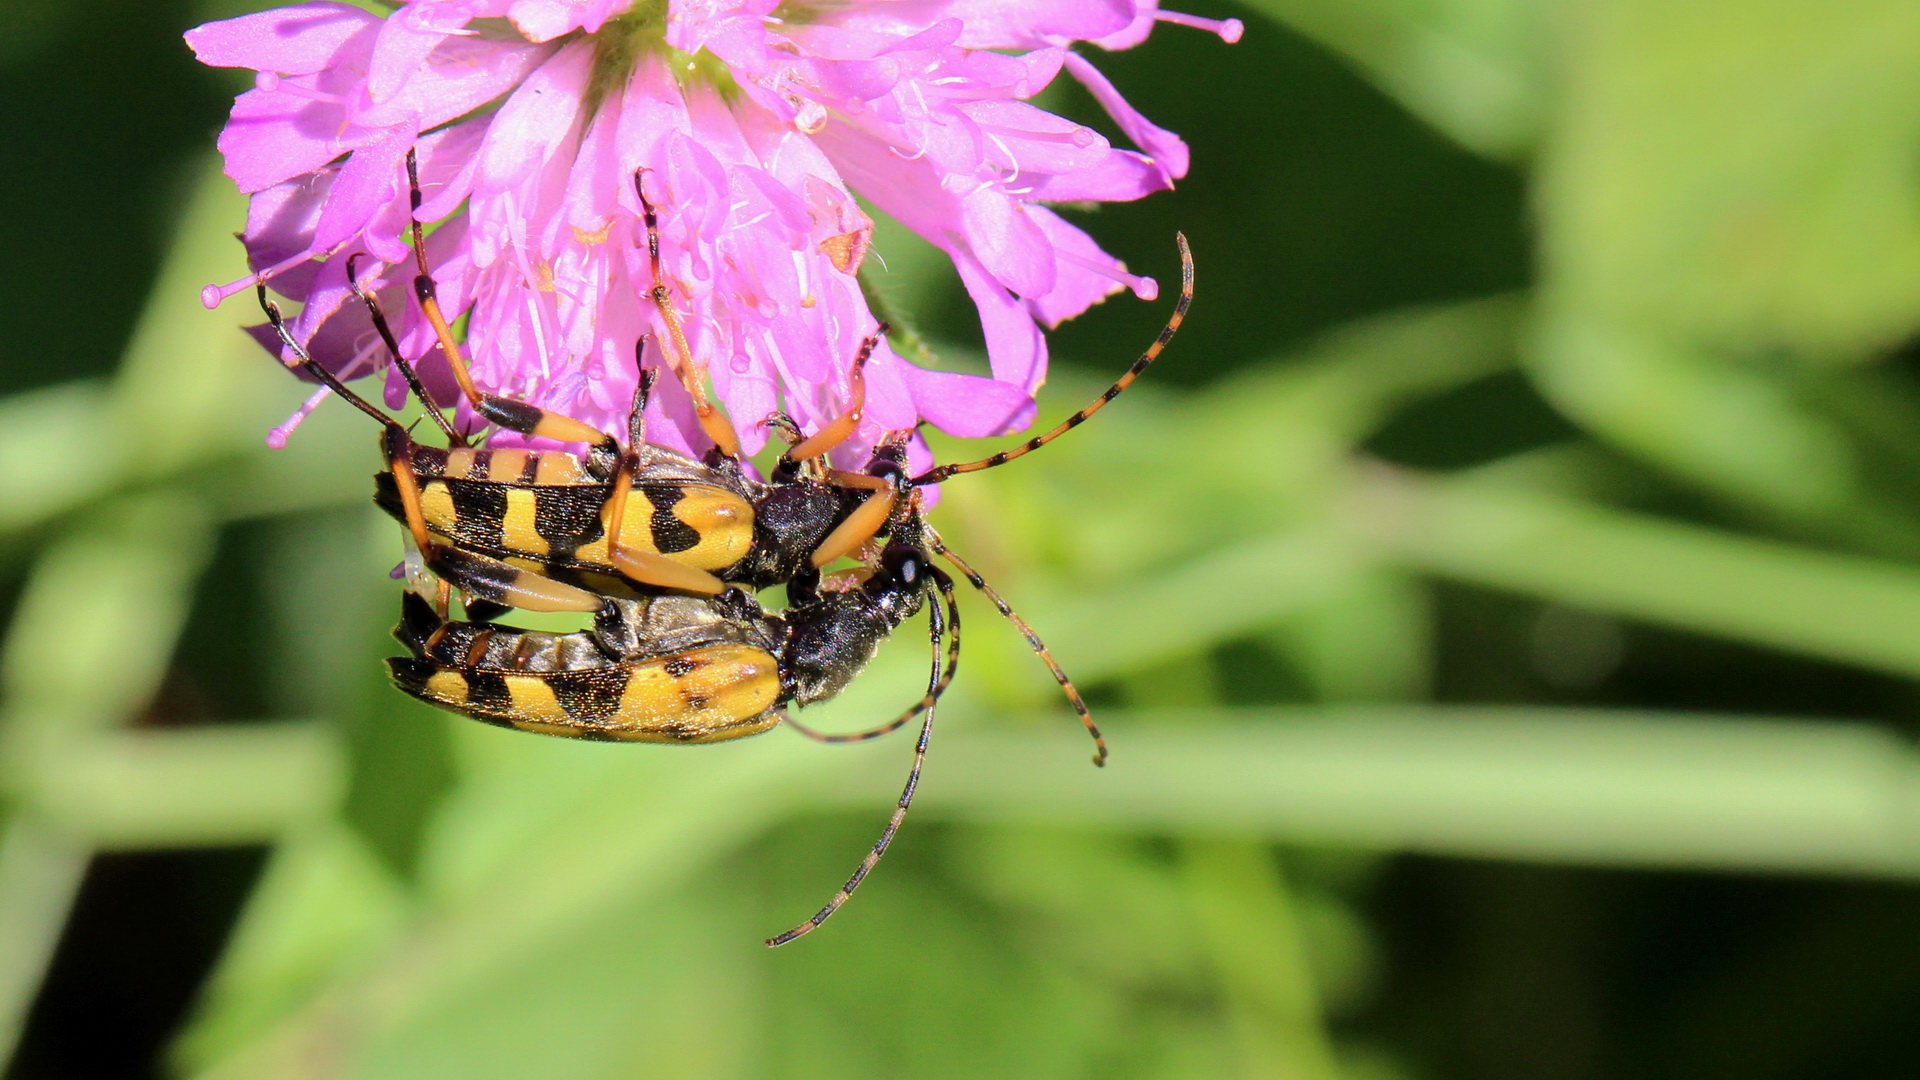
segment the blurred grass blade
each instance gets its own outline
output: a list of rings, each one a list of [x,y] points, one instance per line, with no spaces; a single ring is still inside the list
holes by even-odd
[[[1462,580],[1654,623],[1913,677],[1920,676],[1920,570],[1898,564],[1758,539],[1493,484],[1468,481],[1426,483],[1381,471],[1355,490],[1355,524],[1363,536],[1416,566]]]
[[[85,845],[67,833],[28,816],[17,815],[8,820],[0,834],[0,1069],[13,1058],[29,1009],[43,981],[90,859]]]
[[[342,757],[334,731],[307,724],[277,723],[97,735],[68,742],[59,758],[43,762],[33,787],[35,809],[97,848],[107,850],[272,843],[294,828],[308,827],[337,806],[344,783]]]
[[[43,551],[17,607],[0,656],[0,714],[8,753],[39,752],[50,738],[117,725],[146,704],[166,670],[187,615],[188,596],[210,552],[213,539],[209,522],[190,501],[157,495],[111,504]]]
[[[930,815],[1075,824],[1198,836],[1254,836],[1384,850],[1581,864],[1920,878],[1920,755],[1893,734],[1860,725],[1579,710],[1409,707],[1204,710],[1105,715],[1129,752],[1103,772],[1062,768],[1079,750],[1067,732],[1021,735],[972,729],[949,738],[921,796]]]
[[[313,988],[369,962],[380,946],[400,934],[409,910],[408,899],[379,860],[344,825],[326,824],[293,833],[277,846],[241,920],[207,986],[193,1023],[188,1026],[172,1055],[184,1073],[225,1057],[295,1010],[308,1004]],[[258,1071],[254,1077],[298,1076],[298,1072]]]
[[[307,391],[241,330],[247,298],[237,298],[220,310],[208,311],[198,302],[201,286],[245,274],[244,253],[232,236],[232,224],[245,219],[245,203],[211,157],[176,230],[177,238],[142,311],[121,367],[110,386],[74,382],[0,400],[0,534],[23,532],[137,483],[178,476],[191,486],[228,476],[229,465],[246,462],[246,470],[221,487],[224,516],[258,516],[366,496],[365,476],[377,462],[364,418],[328,415],[348,411],[322,409],[280,453],[267,451],[264,436]]]
[[[114,437],[103,430],[101,419],[106,397],[103,385],[89,381],[61,384],[0,399],[0,534],[11,534],[79,507],[115,482],[117,461],[101,443]],[[25,545],[7,544],[3,549],[9,559],[25,555]],[[86,447],[88,452],[59,452]]]
[[[1197,839],[1184,842],[1178,849],[1187,891],[1230,1011],[1230,1024],[1240,1046],[1246,1076],[1331,1080],[1339,1075],[1307,958],[1297,912],[1269,845],[1243,840]]]
[[[1034,588],[1021,602],[1022,613],[1055,641],[1071,642],[1074,672],[1090,680],[1118,675],[1137,665],[1157,663],[1201,650],[1263,628],[1344,588],[1366,567],[1365,555],[1328,528],[1291,532],[1218,551],[1127,588],[1072,600]],[[1231,603],[1194,603],[1195,597],[1231,598]],[[1011,639],[992,646],[1003,654]]]
[[[1920,536],[1910,511],[1871,491],[1847,429],[1815,408],[1799,381],[1802,370],[1858,363],[1911,337],[1920,296],[1920,217],[1914,214],[1912,145],[1920,136],[1920,7],[1882,0],[1773,4],[1706,0],[1687,4],[1632,2],[1564,6],[1564,105],[1545,148],[1536,202],[1542,229],[1542,330],[1528,352],[1544,393],[1569,415],[1651,463],[1713,493],[1739,511],[1824,527],[1882,550],[1912,550]]]
[[[1908,337],[1920,297],[1920,217],[1914,213],[1912,145],[1920,133],[1920,7],[1900,0],[1827,0],[1821,3],[1750,3],[1743,0],[1698,0],[1685,4],[1629,0],[1564,6],[1564,106],[1544,156],[1538,199],[1548,305],[1577,316],[1626,323],[1695,347],[1825,362],[1854,359]]]
[[[1546,320],[1531,349],[1532,369],[1544,394],[1575,419],[1636,455],[1741,507],[1757,507],[1792,522],[1833,520],[1854,509],[1862,495],[1857,463],[1844,431],[1795,397],[1791,383],[1670,335],[1599,320],[1581,320],[1556,312]]]
[[[146,302],[111,388],[111,406],[102,426],[119,438],[120,462],[127,477],[154,478],[196,467],[221,456],[258,448],[278,402],[298,395],[286,376],[237,325],[246,315],[230,309],[207,310],[198,300],[206,284],[234,280],[247,272],[243,250],[232,235],[233,222],[245,220],[246,200],[221,173],[217,158],[209,156],[175,232],[177,238]],[[233,302],[249,302],[245,293]]]

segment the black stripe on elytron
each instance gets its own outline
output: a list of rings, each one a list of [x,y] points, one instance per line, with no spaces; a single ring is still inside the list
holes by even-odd
[[[558,566],[574,562],[574,553],[584,544],[590,544],[602,535],[597,513],[591,517],[582,517],[574,505],[574,492],[560,488],[541,488],[540,484],[521,489],[534,494],[534,529],[547,544],[547,552],[540,560]]]
[[[532,451],[526,454],[521,472],[516,482],[518,486],[532,486],[537,481],[542,452]]]
[[[578,547],[593,542],[605,534],[600,518],[600,501],[610,489],[603,487],[544,486],[532,485],[522,489],[530,492],[534,501],[534,530],[547,544],[549,550],[542,560],[555,565],[571,565]]]
[[[493,672],[467,670],[459,672],[467,683],[467,697],[464,710],[481,715],[502,715],[511,711],[512,701],[504,675]]]
[[[627,673],[619,670],[588,672],[561,672],[546,677],[546,682],[569,719],[584,724],[603,724],[617,714],[628,680]]]
[[[414,443],[409,450],[408,458],[415,473],[422,481],[444,475],[449,459],[449,449]]]
[[[478,449],[474,453],[467,475],[468,479],[485,480],[489,478],[491,460],[494,452],[490,449]]]
[[[663,554],[671,554],[692,549],[700,542],[700,534],[672,513],[672,508],[684,497],[685,489],[677,486],[662,486],[648,489],[647,496],[654,506],[650,526],[656,550]]]
[[[462,545],[484,550],[502,550],[507,499],[506,489],[502,486],[485,483],[441,481],[446,484],[455,512],[453,534]]]

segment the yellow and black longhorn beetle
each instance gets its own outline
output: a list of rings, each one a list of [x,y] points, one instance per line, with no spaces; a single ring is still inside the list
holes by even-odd
[[[883,639],[926,604],[933,661],[925,696],[892,726],[925,713],[906,785],[882,834],[845,885],[811,918],[766,943],[782,945],[818,927],[846,901],[886,852],[912,802],[928,747],[937,705],[959,662],[959,618],[952,579],[925,559],[926,541],[916,536],[916,519],[902,519],[864,582],[817,594],[778,614],[768,613],[745,589],[731,588],[716,597],[667,594],[605,601],[591,630],[568,633],[531,632],[486,622],[448,622],[428,594],[408,588],[396,636],[412,655],[388,660],[395,684],[406,693],[438,707],[493,724],[543,734],[602,741],[701,744],[757,735],[785,721],[798,728],[782,707],[810,705],[836,696],[869,663]],[[943,666],[941,642],[949,631],[952,637]]]

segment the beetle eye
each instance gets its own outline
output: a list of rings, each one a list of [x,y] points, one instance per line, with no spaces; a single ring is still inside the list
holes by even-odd
[[[923,563],[920,554],[910,547],[896,546],[887,550],[883,557],[883,565],[889,575],[900,583],[907,586],[916,586],[923,573]]]

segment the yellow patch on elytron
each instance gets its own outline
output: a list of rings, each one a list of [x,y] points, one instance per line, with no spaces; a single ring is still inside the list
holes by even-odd
[[[537,489],[518,487],[504,487],[504,509],[501,524],[501,549],[506,552],[543,559],[551,553],[551,545],[540,533],[537,527]]]
[[[620,536],[622,545],[630,550],[671,556],[675,561],[709,572],[723,571],[737,564],[747,553],[753,542],[753,506],[740,496],[720,487],[688,484],[679,489],[673,502],[659,497],[658,490],[636,489],[630,493]],[[611,567],[605,534],[610,524],[611,508],[603,506],[600,512],[600,538],[573,550],[573,565],[598,569]]]

